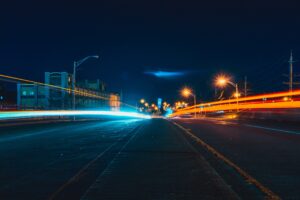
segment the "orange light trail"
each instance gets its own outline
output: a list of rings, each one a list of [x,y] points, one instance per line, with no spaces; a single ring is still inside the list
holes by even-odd
[[[291,92],[282,92],[267,94],[258,95],[240,98],[238,104],[236,104],[236,99],[227,100],[210,102],[206,103],[199,104],[195,106],[190,106],[175,112],[170,117],[178,116],[181,115],[194,112],[207,112],[226,111],[238,109],[238,110],[257,109],[270,109],[289,108],[287,109],[296,108],[300,108],[300,99],[293,99],[290,97],[300,96],[300,90]],[[287,100],[286,96],[292,99]]]

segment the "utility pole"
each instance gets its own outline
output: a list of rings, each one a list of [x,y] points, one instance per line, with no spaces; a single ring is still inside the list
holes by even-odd
[[[217,92],[217,87],[215,87],[214,90],[214,98],[217,99],[217,94],[218,90]]]
[[[194,116],[195,120],[197,118],[197,114],[196,105],[196,96],[197,95],[193,94],[194,100],[194,108],[195,106],[194,110],[195,108]]]
[[[76,105],[76,101],[75,97],[76,93],[75,95],[76,87],[76,70],[77,64],[75,60],[73,63],[73,74],[72,79],[73,79],[72,83],[72,87],[73,91],[72,96],[73,100],[72,101],[72,107],[73,111],[75,111]],[[75,114],[74,116],[74,122],[75,120]]]
[[[235,86],[236,94],[236,102],[237,108],[237,112],[240,110],[238,109],[239,103],[239,94],[238,85],[236,82]]]
[[[247,76],[245,76],[244,81],[244,95],[246,98],[247,94]]]
[[[289,76],[289,80],[288,82],[284,82],[284,84],[288,84],[289,86],[289,92],[293,92],[293,86],[295,85],[299,85],[300,83],[298,82],[294,82],[294,77],[296,77],[299,75],[294,75],[293,72],[293,64],[295,61],[293,59],[293,53],[291,49],[291,51],[289,61],[288,60],[289,66],[289,73],[288,78]]]
[[[293,90],[293,60],[292,49],[291,52],[289,62],[290,69],[289,78],[289,91],[292,92]]]

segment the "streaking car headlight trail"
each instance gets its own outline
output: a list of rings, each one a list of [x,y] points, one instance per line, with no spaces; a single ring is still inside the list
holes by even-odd
[[[251,110],[260,109],[300,109],[300,90],[296,90],[292,92],[282,92],[266,94],[257,95],[246,97],[227,100],[218,101],[203,103],[197,105],[185,107],[185,108],[178,110],[170,115],[168,117],[173,117],[187,114],[196,112],[200,113],[219,112],[230,111],[234,110],[239,111]]]
[[[5,120],[23,118],[47,117],[60,116],[96,116],[94,117],[101,116],[105,116],[110,117],[108,116],[119,117],[124,117],[139,118],[148,119],[152,118],[148,115],[146,115],[134,112],[108,111],[74,111],[58,110],[56,111],[16,111],[4,112],[0,112],[0,120]]]

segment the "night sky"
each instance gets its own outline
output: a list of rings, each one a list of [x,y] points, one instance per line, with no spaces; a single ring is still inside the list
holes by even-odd
[[[288,79],[282,75],[288,72],[288,61],[291,48],[293,49],[295,61],[300,60],[300,5],[295,2],[287,1],[278,2],[272,1],[224,1],[163,1],[118,1],[114,0],[102,1],[23,1],[1,1],[0,21],[1,25],[0,38],[0,73],[36,80],[43,81],[44,71],[72,71],[72,64],[74,59],[78,60],[88,55],[97,54],[101,56],[101,60],[90,60],[84,64],[79,72],[78,79],[94,79],[99,78],[105,82],[109,91],[123,92],[124,101],[134,104],[139,99],[143,97],[153,100],[158,97],[171,101],[179,99],[179,89],[186,85],[194,89],[199,99],[207,101],[211,99],[214,91],[212,81],[215,74],[222,72],[232,75],[233,80],[242,84],[244,76],[247,75],[253,94],[264,92],[287,90],[288,86],[281,84]],[[158,71],[174,72],[175,76],[171,77],[163,76],[158,77],[151,73]],[[295,71],[300,73],[300,63],[295,62]]]

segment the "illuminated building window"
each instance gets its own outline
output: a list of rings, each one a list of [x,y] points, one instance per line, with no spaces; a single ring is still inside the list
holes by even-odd
[[[24,96],[28,95],[27,94],[26,91],[23,91],[22,94]]]

